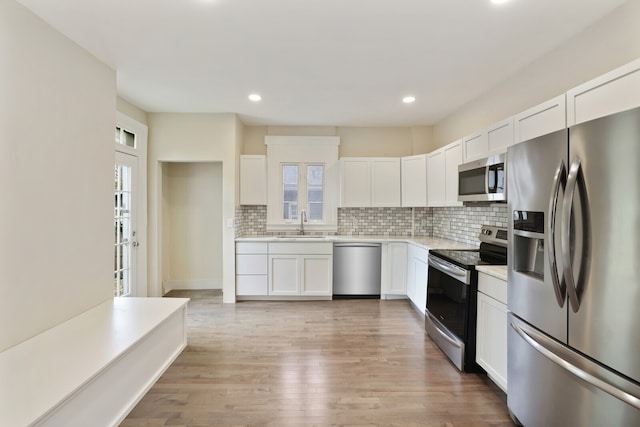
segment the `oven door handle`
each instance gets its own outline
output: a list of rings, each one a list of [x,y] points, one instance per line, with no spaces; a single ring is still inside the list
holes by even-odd
[[[444,263],[440,261],[434,257],[428,257],[428,265],[450,276],[455,278],[464,279],[463,282],[468,286],[468,271],[460,269],[459,270]]]

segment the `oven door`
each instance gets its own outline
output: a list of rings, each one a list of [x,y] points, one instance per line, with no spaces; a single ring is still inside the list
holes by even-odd
[[[465,370],[465,347],[468,343],[468,326],[471,275],[470,271],[453,264],[433,255],[429,255],[428,281],[425,320],[425,328],[431,338],[460,370]]]

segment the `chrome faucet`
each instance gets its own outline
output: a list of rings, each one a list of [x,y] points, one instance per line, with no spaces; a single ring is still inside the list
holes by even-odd
[[[300,212],[300,229],[298,230],[302,236],[303,234],[304,236],[304,222],[307,222],[307,215],[305,210],[303,208]]]

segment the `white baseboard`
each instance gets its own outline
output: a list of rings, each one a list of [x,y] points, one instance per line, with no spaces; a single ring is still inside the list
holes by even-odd
[[[222,279],[197,279],[195,280],[169,280],[164,282],[163,287],[164,295],[172,290],[191,290],[214,289],[222,289]]]

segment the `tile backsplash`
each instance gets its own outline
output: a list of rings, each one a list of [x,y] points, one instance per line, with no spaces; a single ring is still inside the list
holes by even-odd
[[[479,245],[478,236],[482,225],[492,225],[506,228],[508,224],[507,204],[479,204],[469,206],[457,207],[433,208],[433,221],[432,236],[475,245]]]
[[[378,235],[389,236],[393,235],[400,236],[411,236],[412,226],[412,217],[411,208],[390,207],[392,208],[342,208],[338,209],[338,234],[345,235]]]
[[[266,234],[267,208],[266,206],[255,206],[243,205],[235,208],[235,225],[236,237],[247,236],[257,236]]]
[[[420,236],[445,238],[463,243],[479,245],[478,234],[483,224],[507,227],[508,215],[506,204],[478,204],[461,207],[429,208],[389,208],[338,208],[338,234],[358,236],[376,235],[389,236],[412,236]],[[235,211],[236,236],[254,236],[267,234],[266,229],[266,206],[239,206]]]

